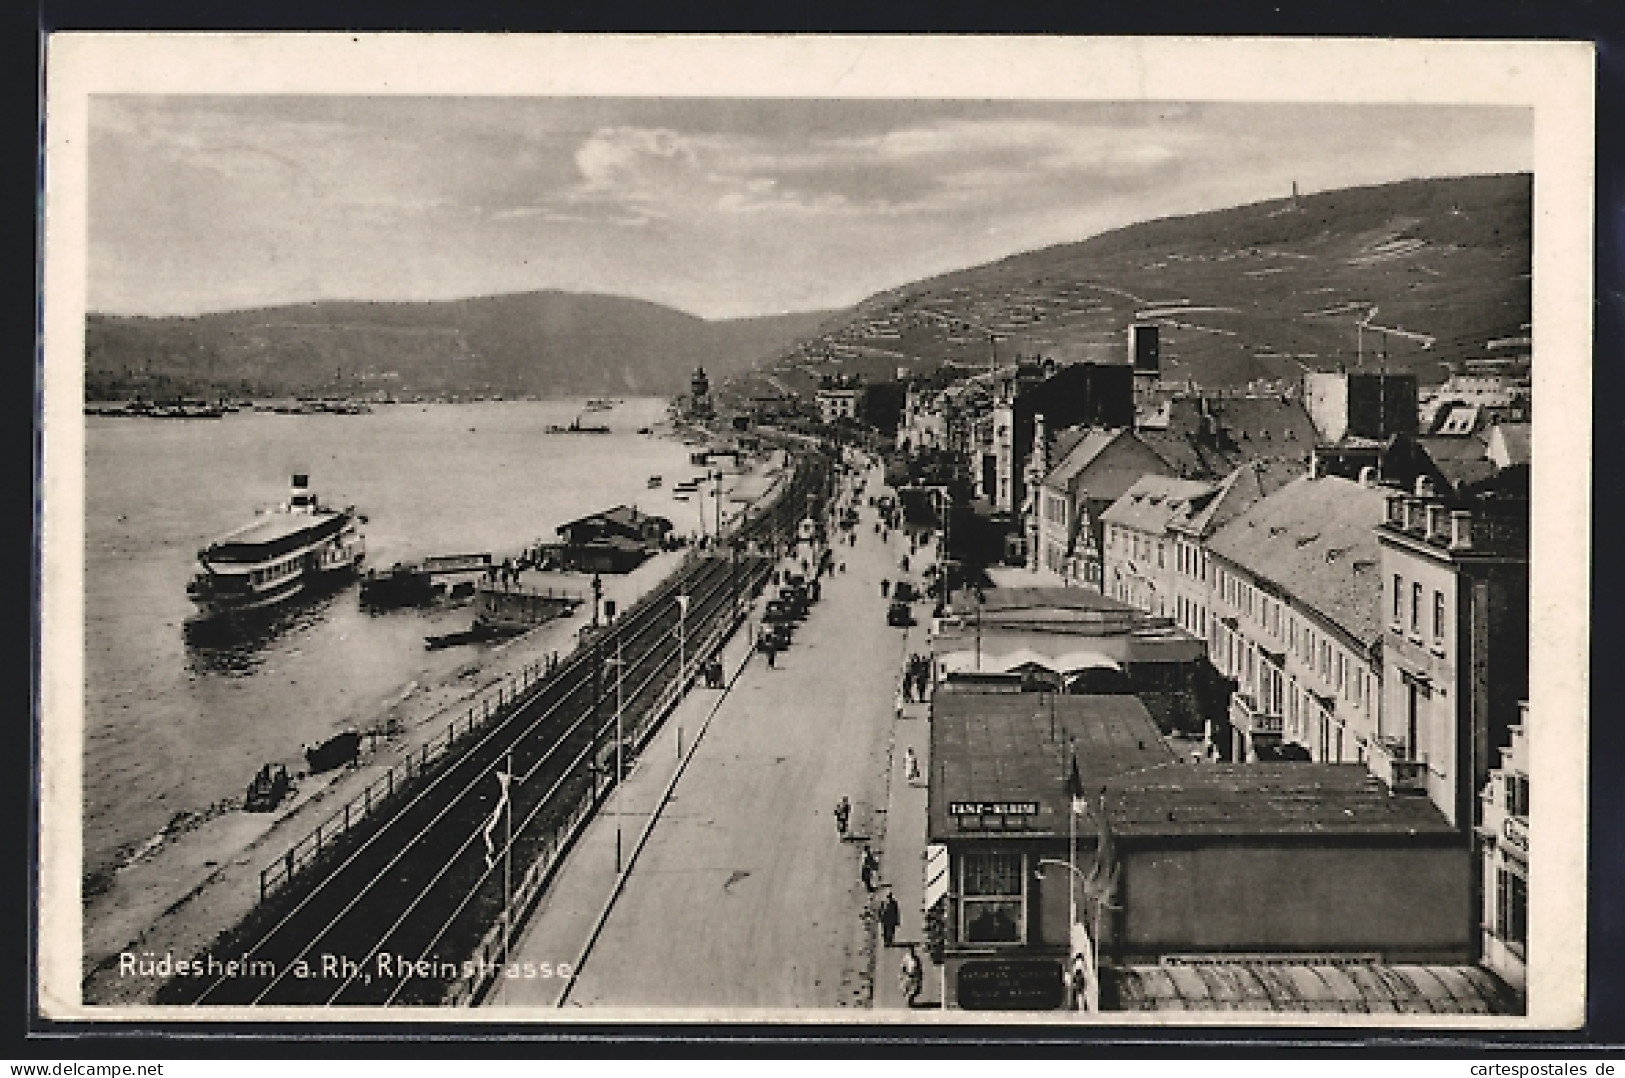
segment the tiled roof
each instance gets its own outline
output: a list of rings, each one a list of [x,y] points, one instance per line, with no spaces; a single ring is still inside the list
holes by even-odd
[[[1229,467],[1229,460],[1215,448],[1198,443],[1182,431],[1165,429],[1137,429],[1136,436],[1155,453],[1168,464],[1171,471],[1181,476],[1197,478],[1224,473]]]
[[[1121,837],[1215,835],[1233,836],[1452,835],[1455,830],[1427,797],[1394,795],[1361,764],[1289,763],[1171,765],[1109,780],[1105,783],[1107,811],[1113,833]]]
[[[1498,424],[1495,429],[1500,432],[1510,460],[1514,464],[1530,461],[1531,445],[1531,425],[1527,423],[1506,422]]]
[[[1102,520],[1154,534],[1162,534],[1172,519],[1189,510],[1191,501],[1214,491],[1215,483],[1147,475],[1139,480],[1101,515]]]
[[[1065,455],[1057,455],[1057,462],[1042,481],[1044,486],[1059,490],[1063,490],[1114,442],[1128,432],[1122,428],[1079,428],[1084,430],[1084,434]]]
[[[1486,443],[1482,436],[1470,436],[1462,437],[1430,435],[1416,437],[1416,441],[1438,465],[1448,461],[1480,461],[1485,459]]]
[[[933,837],[964,835],[948,812],[950,802],[1037,802],[1038,813],[1029,820],[1022,833],[1065,834],[1070,807],[1066,787],[1070,743],[1076,753],[1080,775],[1087,789],[1097,789],[1110,777],[1165,764],[1174,758],[1143,704],[1132,695],[1078,696],[1043,693],[944,692],[934,695],[930,731],[929,827]]]
[[[1381,638],[1383,631],[1378,608],[1381,596],[1380,555],[1374,528],[1386,518],[1385,491],[1338,477],[1299,478],[1252,505],[1211,537],[1209,549],[1250,573],[1271,582],[1369,646]]]
[[[1186,510],[1168,522],[1171,528],[1201,537],[1211,535],[1250,505],[1304,474],[1307,469],[1296,459],[1276,458],[1257,458],[1231,471],[1216,487],[1211,496],[1194,499]]]

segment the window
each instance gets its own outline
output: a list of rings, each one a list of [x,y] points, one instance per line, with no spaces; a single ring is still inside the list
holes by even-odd
[[[961,858],[961,941],[968,943],[1020,943],[1025,941],[1025,906],[1023,857],[1019,854],[999,853],[968,853]]]
[[[1445,633],[1445,599],[1442,591],[1434,590],[1433,619],[1433,641],[1442,643]]]
[[[1529,781],[1526,775],[1507,774],[1505,778],[1505,811],[1512,815],[1527,817],[1529,813]]]
[[[1521,945],[1526,944],[1527,928],[1527,883],[1523,877],[1503,866],[1497,868],[1496,909],[1496,934],[1507,943]]]
[[[1420,635],[1420,624],[1423,590],[1421,583],[1412,583],[1410,626],[1411,634]]]
[[[1401,624],[1403,615],[1403,580],[1399,574],[1395,574],[1393,578],[1392,609],[1392,621],[1396,627]]]
[[[1331,649],[1328,642],[1322,641],[1320,645],[1320,660],[1319,667],[1322,680],[1331,681]]]

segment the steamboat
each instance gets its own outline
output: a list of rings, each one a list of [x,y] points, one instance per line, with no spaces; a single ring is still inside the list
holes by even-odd
[[[322,506],[310,488],[307,474],[295,474],[287,503],[248,524],[215,540],[197,553],[201,571],[188,583],[188,595],[199,609],[187,621],[189,628],[215,624],[249,612],[274,607],[305,593],[336,587],[352,578],[364,558],[364,541],[359,525],[363,520],[352,506],[341,510]]]

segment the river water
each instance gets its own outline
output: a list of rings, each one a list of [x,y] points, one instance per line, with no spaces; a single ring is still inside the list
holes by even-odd
[[[369,614],[360,610],[355,586],[280,616],[270,632],[231,647],[188,645],[181,624],[192,608],[185,593],[199,547],[285,498],[290,474],[306,471],[324,504],[355,504],[365,516],[369,564],[380,565],[435,554],[493,551],[499,559],[539,540],[552,541],[558,523],[624,502],[670,517],[683,534],[702,527],[696,505],[671,498],[672,483],[700,473],[678,441],[634,433],[664,419],[664,401],[637,398],[583,420],[611,426],[611,435],[549,435],[549,424],[566,424],[580,412],[580,402],[488,402],[458,405],[394,405],[360,416],[236,413],[217,420],[86,419],[84,870],[96,874],[118,864],[176,817],[240,795],[261,763],[298,760],[299,749],[349,725],[367,722],[412,686],[448,676],[470,659],[470,648],[425,651],[424,634],[467,627],[467,609]],[[651,474],[666,477],[661,490],[646,489]]]

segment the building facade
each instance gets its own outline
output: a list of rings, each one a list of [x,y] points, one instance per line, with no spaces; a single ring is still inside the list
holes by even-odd
[[[1380,557],[1375,532],[1387,505],[1382,489],[1336,477],[1312,475],[1295,480],[1254,503],[1216,533],[1208,544],[1208,640],[1214,665],[1238,684],[1230,708],[1233,760],[1293,758],[1333,763],[1366,761],[1377,738],[1382,673],[1379,644]]]
[[[825,388],[817,391],[816,399],[821,423],[832,424],[842,420],[856,420],[858,413],[859,390],[855,388]]]
[[[1179,538],[1170,531],[1171,522],[1188,514],[1194,503],[1215,493],[1217,483],[1149,475],[1141,478],[1100,516],[1103,524],[1103,578],[1106,594],[1153,614],[1173,618],[1181,611],[1176,598],[1176,579],[1179,575]]]
[[[1526,738],[1527,710],[1525,705],[1519,723],[1511,728],[1509,744],[1500,750],[1500,759],[1480,794],[1480,823],[1478,828],[1483,882],[1481,961],[1520,993],[1525,990],[1528,930],[1528,885],[1530,773]]]
[[[1040,484],[1031,509],[1037,515],[1035,563],[1038,568],[1057,573],[1067,582],[1104,591],[1102,556],[1104,529],[1101,514],[1145,475],[1170,476],[1171,468],[1130,429],[1092,429],[1059,456]]]
[[[1518,718],[1519,704],[1528,694],[1529,571],[1527,502],[1513,499],[1457,504],[1435,497],[1424,483],[1412,494],[1390,492],[1378,530],[1383,588],[1383,716],[1378,773],[1397,787],[1420,787],[1456,827],[1473,827],[1478,794]]]
[[[1303,400],[1321,441],[1327,444],[1339,444],[1349,437],[1382,440],[1397,434],[1416,435],[1419,426],[1418,383],[1415,373],[1380,371],[1306,371],[1303,377]]]

